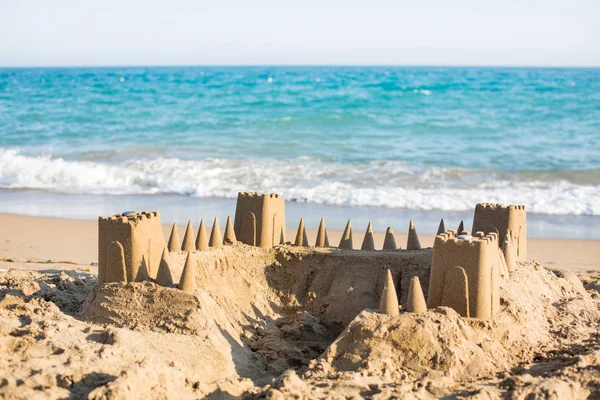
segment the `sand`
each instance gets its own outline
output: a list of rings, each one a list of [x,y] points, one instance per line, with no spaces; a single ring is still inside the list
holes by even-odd
[[[2,215],[0,219],[0,270],[0,295],[0,398],[81,398],[104,399],[145,398],[381,398],[437,398],[441,397],[512,398],[594,398],[600,396],[600,296],[597,292],[600,242],[533,239],[529,240],[529,257],[537,262],[521,263],[510,279],[501,281],[501,313],[492,321],[467,320],[445,306],[419,314],[382,315],[376,309],[385,271],[389,267],[396,278],[401,303],[405,301],[410,278],[419,275],[426,294],[431,250],[366,252],[310,249],[285,246],[274,249],[254,248],[240,244],[203,252],[199,256],[198,289],[192,294],[146,282],[95,285],[97,233],[96,221],[75,221]],[[330,243],[337,244],[342,232],[329,231]],[[363,232],[354,230],[355,249],[361,245]],[[383,245],[383,232],[374,235],[376,249]],[[405,247],[406,235],[395,235],[398,245]],[[432,237],[420,236],[423,247],[432,244]],[[172,257],[182,266],[185,253]],[[316,231],[308,230],[309,242],[314,242]],[[165,224],[165,238],[171,228]],[[576,273],[586,282],[585,288]]]

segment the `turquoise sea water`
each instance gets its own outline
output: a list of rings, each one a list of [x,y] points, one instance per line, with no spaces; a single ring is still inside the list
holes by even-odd
[[[525,204],[532,215],[586,217],[593,226],[600,215],[600,69],[333,67],[206,67],[166,68],[0,69],[0,190],[0,212],[10,212],[16,194],[23,193],[24,202],[32,207],[45,197],[78,198],[156,194],[189,198],[233,199],[238,191],[280,192],[290,201],[338,208],[367,207],[405,213],[467,213],[480,201]]]

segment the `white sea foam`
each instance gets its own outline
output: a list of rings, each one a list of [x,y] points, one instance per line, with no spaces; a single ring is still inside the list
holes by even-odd
[[[30,156],[13,149],[0,149],[0,188],[17,189],[41,189],[59,192],[97,194],[141,194],[172,193],[201,197],[214,196],[232,198],[240,191],[280,192],[287,200],[335,205],[393,207],[423,210],[463,211],[472,209],[474,204],[482,201],[517,204],[525,204],[530,212],[548,214],[600,215],[600,185],[579,184],[562,180],[544,180],[532,178],[530,174],[519,176],[503,173],[411,165],[398,162],[382,161],[359,164],[330,162],[304,157],[277,160],[269,159],[236,160],[211,158],[198,161],[188,161],[171,158],[126,161],[118,164],[110,164],[92,161],[69,161],[48,156]]]

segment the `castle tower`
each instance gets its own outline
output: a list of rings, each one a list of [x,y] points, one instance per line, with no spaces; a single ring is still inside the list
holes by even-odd
[[[457,238],[456,231],[451,230],[436,236],[434,244],[428,296],[428,308],[443,306],[451,307],[464,317],[489,319],[499,311],[499,278],[498,236],[495,232],[484,236],[461,239]]]
[[[109,217],[99,217],[98,222],[99,242],[98,253],[98,282],[105,282],[107,275],[107,269],[108,247],[111,242],[116,241],[120,242],[123,247],[127,282],[134,282],[138,275],[138,270],[142,264],[142,259],[144,259],[150,277],[155,278],[161,258],[162,252],[166,245],[163,235],[159,212],[145,212],[130,212]]]
[[[283,198],[278,194],[263,194],[252,192],[240,192],[238,194],[234,224],[234,229],[237,240],[249,245],[265,248],[269,248],[285,242],[285,204]]]
[[[527,261],[527,248],[526,215],[526,210],[524,205],[505,205],[486,203],[480,203],[476,205],[473,222],[472,232],[482,231],[487,234],[496,231],[499,235],[499,244],[502,245],[505,241],[507,229],[511,231],[512,237],[512,243],[517,255],[517,261]]]

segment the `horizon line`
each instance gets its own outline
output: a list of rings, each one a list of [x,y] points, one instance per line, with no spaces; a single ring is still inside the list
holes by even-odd
[[[0,69],[34,69],[38,68],[51,69],[70,68],[74,69],[95,68],[278,68],[282,67],[293,68],[325,68],[329,67],[336,68],[342,67],[359,68],[361,67],[366,68],[486,68],[529,69],[600,69],[600,65],[589,66],[583,65],[521,65],[517,64],[501,65],[489,64],[491,65],[447,64],[449,65],[441,64],[121,64],[108,64],[88,65],[84,64],[78,65],[68,65],[0,65]]]

